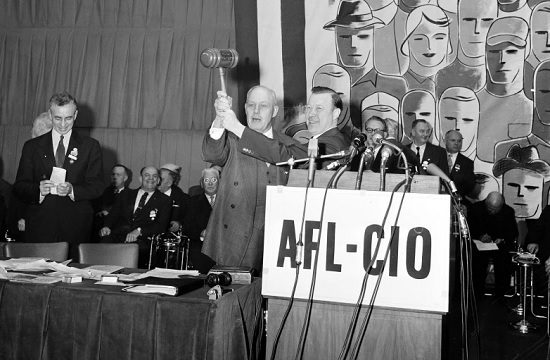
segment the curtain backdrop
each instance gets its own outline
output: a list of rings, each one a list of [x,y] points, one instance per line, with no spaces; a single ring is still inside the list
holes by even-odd
[[[22,145],[29,138],[31,122],[41,113],[47,110],[49,97],[55,92],[66,90],[76,97],[79,104],[79,115],[74,127],[85,129],[103,145],[105,177],[114,162],[124,163],[136,173],[144,165],[161,165],[166,162],[174,162],[183,166],[181,188],[196,184],[204,163],[200,160],[200,140],[213,119],[213,101],[219,85],[218,71],[204,68],[199,61],[199,55],[204,48],[235,48],[235,25],[232,0],[30,0],[24,1],[6,0],[0,2],[0,155],[4,165],[3,178],[10,182],[14,181]],[[239,103],[235,82],[228,76],[228,93]]]

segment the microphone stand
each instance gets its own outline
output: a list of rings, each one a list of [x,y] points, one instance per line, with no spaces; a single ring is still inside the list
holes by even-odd
[[[368,148],[362,153],[361,157],[358,171],[356,179],[355,190],[360,190],[361,188],[362,179],[363,175],[363,171],[364,165],[367,160],[367,157],[372,157],[373,153],[372,149]]]
[[[336,189],[337,187],[337,183],[339,179],[346,170],[347,168],[347,166],[343,166],[339,168],[334,176],[334,179],[331,188]]]
[[[404,163],[406,180],[405,185],[405,190],[406,192],[410,192],[411,185],[412,181],[412,178],[407,158],[406,157],[401,148],[400,148],[394,144],[385,140],[386,139],[380,139],[380,143],[384,145],[390,146],[392,148],[397,151],[398,155],[402,158]],[[385,178],[384,179],[384,189],[385,187]],[[381,168],[381,175],[382,173],[382,166]],[[384,178],[385,177],[385,173],[384,174]],[[384,173],[385,169],[384,167]]]
[[[292,166],[298,163],[301,163],[309,161],[310,159],[308,156],[307,158],[297,159],[291,158],[287,161],[280,162],[275,164],[277,166],[281,166],[288,165]],[[318,156],[317,155],[316,159],[335,158],[340,158],[345,156],[347,152],[343,151],[341,151],[336,153]]]

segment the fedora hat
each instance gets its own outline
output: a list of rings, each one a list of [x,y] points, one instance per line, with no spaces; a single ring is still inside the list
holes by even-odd
[[[370,27],[381,27],[385,25],[383,21],[373,15],[371,8],[365,0],[341,0],[336,18],[336,19],[324,24],[323,29],[328,30],[333,30],[336,26],[354,29],[362,29]]]
[[[542,175],[546,178],[550,175],[550,165],[545,161],[540,159],[536,146],[530,145],[522,148],[519,144],[513,144],[508,151],[506,157],[499,160],[493,165],[493,172],[494,176],[498,177],[510,170],[515,169],[523,169],[535,172]]]

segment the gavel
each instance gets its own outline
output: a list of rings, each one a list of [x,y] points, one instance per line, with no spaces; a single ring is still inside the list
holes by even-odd
[[[228,68],[232,68],[236,66],[238,62],[239,57],[237,51],[233,49],[223,49],[209,48],[202,51],[200,57],[200,61],[203,66],[210,69],[214,68],[218,68],[220,77],[221,85],[221,90],[227,94],[224,75],[224,69]]]

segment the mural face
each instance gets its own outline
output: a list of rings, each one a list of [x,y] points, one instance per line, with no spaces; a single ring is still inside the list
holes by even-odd
[[[409,46],[410,56],[415,59],[417,63],[425,67],[434,67],[442,64],[445,60],[447,55],[449,43],[449,28],[440,26],[424,20],[415,30],[410,37],[408,41]]]
[[[550,60],[540,65],[535,75],[535,84],[534,101],[535,111],[539,120],[546,125],[550,125]]]
[[[522,81],[525,52],[525,48],[520,48],[508,42],[504,42],[493,46],[487,45],[486,60],[489,77],[492,83],[499,84],[508,84],[517,81]]]
[[[550,59],[550,41],[549,37],[550,27],[550,2],[545,2],[538,5],[534,10],[532,14],[530,28],[532,52],[539,62]]]
[[[464,88],[450,88],[443,94],[439,103],[439,116],[438,120],[440,124],[440,139],[443,139],[444,135],[450,130],[458,130],[464,138],[463,143],[463,151],[467,152],[473,147],[475,147],[476,137],[479,120],[479,103],[476,96],[471,90]]]
[[[343,126],[350,118],[349,108],[350,104],[351,80],[349,73],[342,67],[336,64],[326,64],[319,68],[314,75],[312,87],[320,86],[330,88],[339,94],[343,103],[343,109],[340,115],[338,123],[339,127]]]
[[[542,205],[543,185],[543,176],[533,171],[519,168],[515,168],[508,171],[503,174],[503,195],[506,199],[506,203],[514,209],[517,218],[529,218],[539,214]]]
[[[353,29],[345,27],[337,26],[335,28],[337,54],[342,65],[353,68],[365,66],[372,56],[373,45],[374,41],[374,26],[366,29]]]
[[[494,0],[462,0],[459,4],[458,12],[459,16],[459,40],[462,51],[467,57],[476,58],[483,57],[485,53],[485,40],[489,27],[497,16],[498,6]]]
[[[425,119],[432,127],[435,125],[436,109],[435,98],[427,91],[418,90],[416,91],[412,91],[408,93],[403,97],[401,110],[402,122],[402,127],[406,138],[411,133],[412,127],[412,122],[417,119]]]

